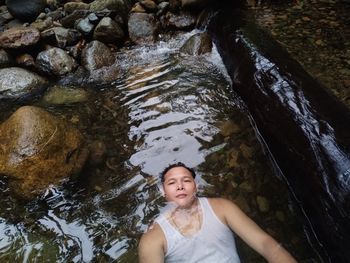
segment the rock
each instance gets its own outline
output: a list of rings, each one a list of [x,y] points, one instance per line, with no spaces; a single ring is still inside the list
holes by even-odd
[[[112,65],[115,61],[115,57],[108,47],[99,41],[96,40],[91,42],[86,46],[82,52],[81,64],[88,70],[91,72],[97,69],[99,69],[103,67]]]
[[[85,35],[90,35],[94,29],[95,25],[91,23],[87,16],[86,18],[78,20],[75,26],[75,28]]]
[[[3,68],[11,66],[13,64],[13,60],[10,54],[8,54],[5,50],[1,49],[0,50],[0,69]]]
[[[8,177],[10,181],[10,185],[17,194],[25,198],[31,198],[42,193],[50,185],[57,184],[63,179],[75,174],[79,173],[88,155],[88,151],[84,144],[83,137],[79,131],[68,124],[42,109],[34,106],[25,106],[20,108],[10,116],[10,118],[0,125],[0,173]]]
[[[54,27],[49,29],[42,32],[41,31],[41,36],[45,41],[47,43],[57,46],[61,48],[65,48],[66,46],[70,46],[75,44],[82,38],[82,34],[78,31],[74,29],[68,29],[61,27]]]
[[[68,15],[64,17],[60,20],[61,24],[66,28],[73,28],[77,20],[82,19],[88,16],[91,12],[87,10],[75,10],[74,12],[69,15]]]
[[[167,12],[165,16],[162,17],[162,24],[163,28],[169,28],[183,30],[188,30],[194,28],[194,27],[196,23],[196,17],[189,13],[183,13],[183,12],[177,15],[173,14],[174,13]]]
[[[36,67],[42,72],[49,75],[60,76],[64,75],[73,71],[77,68],[78,65],[72,57],[68,55],[65,51],[59,48],[50,48],[50,49],[43,51],[39,53],[36,59]]]
[[[138,44],[144,43],[147,42],[152,42],[156,41],[157,37],[158,29],[158,25],[156,21],[155,16],[151,14],[141,13],[131,13],[128,22],[128,29],[129,35],[132,41]]]
[[[166,13],[169,9],[169,2],[162,2],[158,4],[158,9],[157,16],[160,16]]]
[[[158,8],[157,4],[152,0],[141,0],[140,3],[145,9],[148,12],[154,13],[157,12]]]
[[[51,27],[52,27],[53,23],[53,19],[50,17],[46,17],[48,18],[42,19],[44,20],[38,19],[32,23],[31,22],[31,26],[39,30],[40,32]]]
[[[35,66],[35,62],[33,57],[29,54],[22,54],[16,57],[16,63],[20,66],[26,67],[27,68],[31,68]]]
[[[32,27],[15,27],[7,30],[1,33],[0,34],[0,47],[9,49],[13,49],[26,47],[34,45],[39,41],[40,37],[40,33],[36,28]]]
[[[117,80],[120,76],[120,68],[118,67],[114,64],[114,65],[100,68],[91,72],[90,71],[90,76],[86,79],[87,84],[96,86],[101,85],[109,84]]]
[[[256,199],[258,206],[259,210],[262,212],[268,212],[270,208],[269,202],[268,201],[265,197],[261,196],[257,196]]]
[[[146,11],[143,6],[139,3],[136,3],[132,8],[130,12],[131,13],[146,13]]]
[[[99,23],[96,27],[93,35],[93,39],[98,40],[104,43],[115,43],[120,45],[123,41],[125,36],[123,31],[121,27],[114,21],[109,17],[104,17]]]
[[[180,10],[181,6],[181,0],[171,0],[167,1],[169,2],[169,11],[175,14],[176,13]]]
[[[44,103],[54,105],[61,105],[66,104],[79,103],[84,102],[88,100],[88,94],[84,89],[80,88],[71,87],[57,86],[53,86],[46,91],[45,94],[42,99]]]
[[[100,11],[106,9],[114,11],[119,15],[123,17],[123,19],[126,19],[131,8],[133,4],[133,0],[94,0],[90,5],[90,10],[95,11]]]
[[[30,22],[34,21],[37,17],[44,9],[46,4],[46,0],[33,0],[27,1],[29,0],[6,0],[6,4],[9,11],[13,16],[14,17],[22,21],[29,22]]]
[[[199,33],[194,35],[190,37],[180,49],[180,52],[185,53],[191,55],[199,55],[211,52],[212,48],[212,41],[210,36],[208,33],[204,32],[205,33]]]
[[[75,11],[76,10],[89,10],[90,6],[89,4],[82,2],[68,2],[64,4],[64,11],[68,13],[71,13]]]
[[[26,97],[35,93],[41,90],[48,84],[47,80],[36,74],[25,69],[14,67],[0,69],[0,98],[18,99],[19,98]]]

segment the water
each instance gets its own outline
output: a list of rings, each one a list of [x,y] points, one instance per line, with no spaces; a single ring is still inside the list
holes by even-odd
[[[120,52],[118,58],[121,74],[117,81],[106,86],[86,89],[90,94],[90,100],[86,103],[57,106],[47,106],[39,99],[29,104],[40,106],[76,125],[84,134],[88,142],[96,140],[103,141],[107,147],[107,157],[104,163],[98,167],[87,167],[79,177],[64,182],[59,186],[51,187],[45,194],[28,203],[14,198],[4,178],[0,185],[2,190],[0,202],[0,262],[137,262],[136,250],[138,239],[165,204],[159,190],[158,174],[170,163],[181,161],[192,167],[196,167],[200,195],[225,197],[235,201],[244,211],[285,246],[301,262],[319,262],[304,233],[298,209],[292,205],[285,183],[275,175],[245,111],[244,105],[233,92],[218,53],[215,48],[211,54],[193,57],[178,53],[178,48],[195,31],[152,46],[138,47]],[[255,253],[238,239],[238,248],[243,261],[254,262],[265,262]],[[6,119],[19,105],[3,105],[0,120]]]

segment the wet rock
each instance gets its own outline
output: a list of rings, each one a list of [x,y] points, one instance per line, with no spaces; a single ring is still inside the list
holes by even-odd
[[[243,156],[247,159],[251,159],[253,156],[253,148],[246,145],[247,144],[242,143],[240,146],[240,150],[241,150]]]
[[[75,11],[76,10],[89,10],[90,6],[89,4],[82,2],[68,2],[64,4],[64,11],[68,13],[71,13]]]
[[[5,51],[6,50],[0,49],[0,69],[3,68],[11,66],[13,64],[13,60],[10,54]]]
[[[154,15],[150,14],[140,13],[132,13],[128,21],[128,29],[129,35],[132,41],[138,44],[148,42],[153,42],[157,40],[158,25],[154,16]]]
[[[40,32],[51,27],[52,27],[53,23],[53,19],[50,17],[48,17],[46,18],[42,20],[43,19],[38,19],[32,23],[31,22],[31,26],[39,30]]]
[[[133,2],[132,0],[94,0],[90,5],[90,10],[95,11],[100,11],[106,9],[114,11],[119,15],[121,15],[124,19],[127,17],[130,10],[132,6]]]
[[[59,47],[62,48],[76,44],[82,37],[81,33],[74,29],[68,29],[61,27],[54,27],[49,29],[42,32],[41,31],[41,36],[45,41],[45,42]]]
[[[40,33],[36,28],[32,27],[15,27],[7,30],[1,33],[0,34],[0,47],[11,49],[21,48],[30,46],[34,45],[39,41],[40,37]]]
[[[120,68],[115,64],[113,65],[100,68],[91,72],[90,71],[90,76],[86,79],[87,84],[94,85],[99,86],[97,85],[102,85],[109,84],[116,80],[120,77]]]
[[[190,37],[180,49],[180,52],[185,53],[191,55],[199,55],[211,52],[212,48],[212,41],[210,36],[208,33],[204,32],[205,33],[199,33],[194,35]]]
[[[68,55],[65,51],[59,48],[52,48],[47,50],[46,50],[39,53],[36,59],[36,67],[42,72],[49,75],[60,76],[64,75],[76,69],[78,65],[72,57]]]
[[[88,18],[86,18],[78,20],[75,26],[75,28],[81,32],[81,33],[85,35],[89,35],[93,32],[95,25],[93,23],[92,24]]]
[[[125,36],[123,31],[121,27],[114,21],[109,17],[104,17],[99,23],[96,27],[93,35],[93,39],[98,40],[104,43],[115,43],[120,45],[123,41]]]
[[[93,24],[97,24],[99,20],[99,17],[94,13],[90,13],[87,17],[89,21]]]
[[[37,74],[29,71],[25,69],[14,67],[0,69],[0,98],[5,98],[16,99],[28,96],[41,90],[48,84],[47,80],[43,78]]]
[[[5,10],[1,10],[0,13],[0,26],[4,25],[7,22],[12,19],[13,19],[13,17],[8,11],[6,7]]]
[[[28,1],[26,0],[6,0],[6,4],[9,11],[12,15],[14,17],[22,21],[29,22],[30,22],[34,21],[37,17],[44,9],[46,4],[46,0],[32,0]]]
[[[82,62],[81,64],[88,70],[91,72],[97,69],[99,69],[103,67],[112,65],[115,61],[115,57],[114,55],[107,46],[99,41],[96,40],[89,43],[82,52],[82,59],[81,57]]]
[[[19,195],[25,198],[31,198],[41,193],[50,185],[57,184],[63,179],[78,173],[84,164],[88,155],[88,151],[84,144],[83,138],[80,132],[75,128],[71,127],[68,123],[37,107],[29,106],[25,106],[18,109],[10,118],[0,125],[0,174],[6,175],[10,180],[10,184],[15,192]]]
[[[167,1],[169,2],[169,11],[175,14],[176,13],[180,10],[181,6],[181,0],[171,0]]]
[[[45,94],[42,99],[44,103],[54,105],[61,105],[66,104],[79,103],[84,102],[88,100],[88,94],[85,90],[81,88],[71,87],[57,86],[53,86],[46,91]]]
[[[141,0],[140,3],[145,9],[148,12],[154,13],[157,12],[158,8],[157,4],[152,0]]]
[[[256,199],[257,204],[260,211],[263,212],[268,212],[270,208],[269,202],[268,201],[265,197],[261,196],[257,196]]]
[[[194,28],[194,27],[196,23],[196,17],[189,13],[185,13],[183,12],[179,14],[176,15],[170,12],[167,12],[165,16],[162,17],[162,24],[163,28],[169,28],[183,30],[188,30]]]
[[[35,62],[33,57],[29,54],[22,54],[16,57],[16,63],[20,66],[21,66],[28,68],[33,68],[35,66]]]

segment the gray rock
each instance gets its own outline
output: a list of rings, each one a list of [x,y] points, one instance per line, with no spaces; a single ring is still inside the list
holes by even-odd
[[[114,21],[109,17],[104,17],[99,23],[96,27],[93,35],[93,39],[98,40],[104,43],[112,43],[121,44],[123,41],[125,36],[123,31],[121,27]]]
[[[87,35],[91,34],[94,29],[95,25],[90,22],[88,18],[86,18],[78,20],[75,26],[75,28],[85,35]]]
[[[46,42],[59,47],[62,48],[76,44],[82,37],[82,34],[78,31],[74,29],[69,29],[61,27],[54,27],[49,29],[42,32],[41,31],[41,36]]]
[[[84,10],[76,10],[71,14],[66,16],[61,19],[60,22],[65,28],[73,28],[77,20],[82,19],[89,15],[91,12],[92,11]]]
[[[212,41],[210,36],[208,33],[204,32],[205,33],[199,33],[194,35],[190,37],[180,49],[180,52],[185,53],[191,55],[200,55],[206,53],[211,52],[212,48]]]
[[[76,69],[78,65],[72,57],[68,55],[65,51],[59,48],[53,48],[46,50],[39,53],[36,60],[36,67],[42,72],[49,75],[60,76],[64,75],[71,72]]]
[[[158,25],[156,21],[155,16],[151,14],[139,13],[132,13],[128,21],[128,29],[129,35],[132,41],[139,44],[142,43],[148,42],[152,42],[156,41],[157,37],[158,29]]]
[[[133,1],[131,0],[94,0],[90,5],[90,10],[95,11],[100,11],[106,9],[114,11],[119,15],[120,15],[124,18],[125,18],[129,15],[128,14],[132,7]]]
[[[22,21],[30,22],[34,21],[37,17],[44,9],[46,4],[46,0],[29,0],[31,1],[25,0],[6,0],[6,4],[9,11],[14,17]]]
[[[158,9],[157,16],[160,16],[164,14],[168,11],[169,7],[169,2],[162,2],[158,4]]]
[[[44,20],[38,19],[32,23],[31,22],[31,26],[39,30],[40,31],[44,31],[46,29],[50,28],[53,24],[53,19],[50,17],[46,17],[48,18],[42,19]]]
[[[6,98],[15,99],[25,97],[32,94],[37,92],[45,87],[48,83],[46,79],[42,77],[35,73],[29,71],[25,69],[15,67],[6,68],[0,69],[0,98]]]
[[[11,66],[13,64],[13,60],[11,56],[6,51],[2,49],[0,49],[0,68],[3,68]]]
[[[32,27],[15,27],[7,30],[1,33],[0,34],[0,47],[11,49],[21,48],[30,46],[34,45],[39,41],[40,37],[40,33],[36,28]]]
[[[106,66],[108,66],[112,65],[115,61],[115,57],[114,55],[106,45],[99,41],[96,40],[91,42],[86,46],[82,52],[82,56],[81,57],[82,63],[81,63],[87,70],[91,72]]]

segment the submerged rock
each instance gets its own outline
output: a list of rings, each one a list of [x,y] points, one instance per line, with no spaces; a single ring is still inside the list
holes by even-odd
[[[3,98],[15,99],[22,98],[37,92],[45,87],[48,83],[46,79],[42,77],[37,74],[25,69],[14,67],[6,68],[0,69],[0,99]]]
[[[10,118],[0,125],[0,173],[8,177],[10,181],[10,185],[17,194],[25,198],[31,198],[41,193],[50,185],[57,184],[63,179],[78,173],[84,164],[88,155],[88,151],[84,144],[83,138],[81,134],[77,129],[72,127],[66,122],[57,118],[51,114],[40,108],[32,106],[24,106],[17,110]]]
[[[70,87],[58,86],[54,86],[47,90],[44,96],[43,97],[43,102],[49,104],[58,105],[75,103],[84,102],[88,100],[88,95],[87,91],[81,88]]]
[[[199,33],[194,35],[190,37],[180,49],[180,53],[181,52],[191,55],[200,55],[206,53],[211,52],[212,48],[212,41],[210,36],[208,33],[204,32],[205,33]]]

